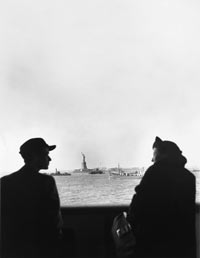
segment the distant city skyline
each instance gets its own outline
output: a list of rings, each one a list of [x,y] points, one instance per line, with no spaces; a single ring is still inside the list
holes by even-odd
[[[167,0],[163,1],[156,0],[116,1],[111,0],[61,1],[49,0],[21,1],[8,0],[0,3],[0,33],[1,37],[0,48],[0,85],[1,89],[0,100],[0,176],[16,171],[24,164],[19,154],[19,146],[28,139],[34,137],[42,137],[50,144],[56,144],[57,148],[49,154],[53,157],[48,170],[80,168],[81,152],[85,153],[88,167],[115,167],[119,162],[122,167],[151,166],[152,145],[156,136],[176,142],[188,160],[188,166],[200,167],[199,149],[200,137],[200,121],[199,117],[200,103],[200,75],[199,71],[200,57],[200,37],[199,33],[200,21],[200,3],[196,1]]]

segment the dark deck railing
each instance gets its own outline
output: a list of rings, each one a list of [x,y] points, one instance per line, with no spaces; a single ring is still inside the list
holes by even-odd
[[[75,257],[96,257],[109,258],[116,257],[114,251],[114,245],[112,241],[111,232],[111,227],[114,217],[122,211],[129,209],[127,205],[119,205],[117,206],[98,206],[76,207],[62,207],[62,212],[64,223],[64,230],[66,238],[65,241],[66,244],[64,248],[66,248],[66,252],[70,252]],[[197,257],[200,258],[199,248],[200,246],[200,205],[199,202],[196,206],[196,229],[197,251]],[[69,251],[67,248],[67,244],[71,248]]]

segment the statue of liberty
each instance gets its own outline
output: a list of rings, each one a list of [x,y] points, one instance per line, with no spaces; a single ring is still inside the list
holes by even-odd
[[[81,171],[83,171],[87,170],[86,160],[85,159],[85,155],[81,152],[83,159],[81,166]]]

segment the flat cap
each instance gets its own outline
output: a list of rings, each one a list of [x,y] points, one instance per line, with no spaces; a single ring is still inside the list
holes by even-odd
[[[39,138],[31,138],[21,145],[20,150],[20,154],[31,153],[35,153],[39,152],[45,148],[48,148],[49,150],[50,151],[56,148],[56,145],[49,145],[43,140],[45,139]]]

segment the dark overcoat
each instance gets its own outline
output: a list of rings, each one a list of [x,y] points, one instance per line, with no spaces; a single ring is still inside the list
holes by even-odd
[[[30,171],[25,167],[16,172],[1,178],[1,220],[2,248],[4,257],[35,257],[50,256],[55,250],[54,248],[60,236],[62,224],[60,209],[60,202],[54,178],[51,176],[39,173],[34,173]]]
[[[137,240],[136,252],[139,257],[195,257],[195,177],[191,172],[184,168],[184,156],[181,161],[171,160],[165,159],[156,163],[148,168],[139,185],[135,187],[135,192],[129,210],[128,218],[131,224]]]

